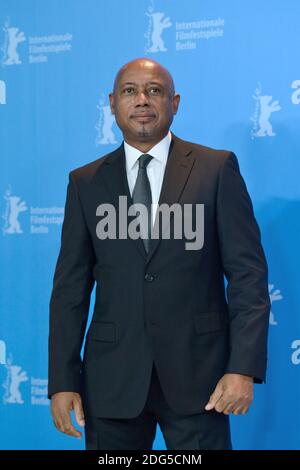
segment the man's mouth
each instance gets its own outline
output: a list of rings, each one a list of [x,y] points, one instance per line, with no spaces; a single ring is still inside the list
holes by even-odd
[[[135,114],[130,117],[135,121],[143,123],[146,123],[151,121],[156,118],[155,114],[151,113],[142,113],[138,114]]]

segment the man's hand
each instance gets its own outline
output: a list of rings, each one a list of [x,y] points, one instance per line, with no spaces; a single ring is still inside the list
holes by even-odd
[[[70,414],[70,410],[74,410],[77,423],[81,426],[85,425],[83,409],[80,394],[73,392],[59,392],[52,395],[51,400],[51,412],[53,420],[55,425],[58,430],[64,433],[78,438],[82,438],[82,433],[80,432],[73,426]]]
[[[214,409],[218,412],[222,412],[225,414],[233,413],[235,415],[242,414],[246,414],[253,400],[253,377],[231,373],[226,373],[219,381],[214,391],[205,407],[206,410],[210,410]]]

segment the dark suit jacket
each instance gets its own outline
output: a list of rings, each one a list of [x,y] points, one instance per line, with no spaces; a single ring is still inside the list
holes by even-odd
[[[117,209],[119,194],[128,196],[128,206],[132,202],[127,182],[123,144],[115,151],[70,173],[60,251],[56,267],[50,306],[49,370],[49,395],[62,391],[74,391],[82,394],[86,413],[94,416],[116,418],[132,418],[140,413],[146,401],[152,366],[154,359],[166,399],[178,414],[202,412],[219,379],[227,372],[251,375],[258,382],[264,381],[267,361],[267,336],[270,305],[268,292],[267,267],[251,202],[235,156],[232,152],[216,150],[181,140],[173,135],[159,203],[204,203],[204,247],[200,250],[188,252],[185,248],[186,239],[153,239],[147,256],[141,239],[98,239],[95,227],[100,219],[95,212],[100,203],[113,203]],[[96,281],[96,300],[91,324],[87,334],[83,362],[80,355],[87,322],[91,291]],[[224,283],[224,273],[228,282],[226,299]]]

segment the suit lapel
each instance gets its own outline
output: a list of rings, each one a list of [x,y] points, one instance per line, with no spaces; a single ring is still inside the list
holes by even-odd
[[[130,192],[127,179],[125,157],[124,146],[123,144],[107,157],[98,176],[98,182],[103,181],[107,191],[110,195],[112,203],[116,210],[117,216],[119,218],[119,196],[127,196],[127,210],[133,203]],[[135,240],[131,239],[132,242],[142,257],[146,260],[146,252],[141,237]],[[127,216],[129,221],[135,218],[133,216]]]
[[[165,170],[159,201],[159,206],[162,204],[166,204],[170,206],[179,201],[192,169],[194,162],[194,157],[190,155],[192,152],[192,148],[188,143],[183,141],[172,134],[172,141]],[[152,239],[150,243],[150,248],[147,257],[147,264],[153,256],[159,245],[161,238],[156,239]],[[173,217],[173,213],[171,213],[171,217],[167,220],[163,220],[161,229],[158,233],[163,234],[168,226]],[[157,212],[154,224],[154,229],[158,227],[158,212]]]

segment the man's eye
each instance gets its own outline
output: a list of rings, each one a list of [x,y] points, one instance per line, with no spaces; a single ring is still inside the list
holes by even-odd
[[[124,89],[123,92],[125,94],[132,94],[134,90],[132,87],[128,87]]]
[[[149,90],[150,94],[155,94],[153,95],[160,94],[161,92],[161,90],[159,88],[155,87],[151,87]]]

